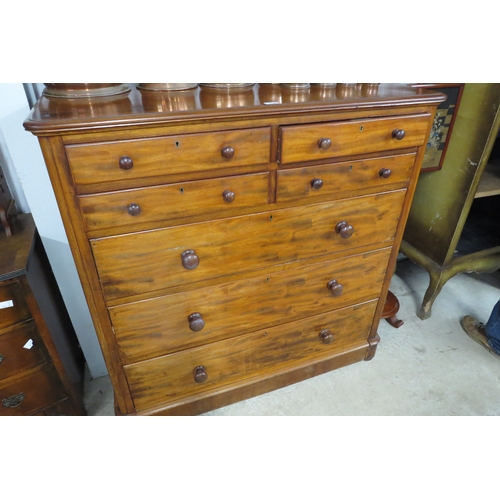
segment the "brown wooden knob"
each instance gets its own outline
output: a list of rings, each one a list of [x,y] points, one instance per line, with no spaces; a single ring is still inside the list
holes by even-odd
[[[338,235],[339,233],[342,238],[346,239],[352,236],[354,230],[353,226],[344,221],[341,222],[339,222],[336,226],[336,232]]]
[[[221,153],[223,158],[230,159],[234,157],[235,152],[234,148],[233,148],[229,146],[226,146],[221,149]]]
[[[128,205],[127,210],[130,215],[135,216],[139,215],[141,213],[141,209],[139,205],[135,203],[132,203]]]
[[[334,335],[327,329],[325,329],[320,332],[319,336],[324,344],[329,344],[333,343],[334,339]]]
[[[194,381],[197,383],[201,383],[205,382],[208,378],[208,375],[206,371],[204,366],[197,366],[194,371]]]
[[[389,178],[391,176],[392,172],[390,169],[382,168],[379,172],[380,177],[388,179],[386,178]]]
[[[327,138],[321,138],[318,142],[319,149],[320,148],[324,150],[328,150],[331,146],[332,142],[331,139]]]
[[[235,193],[230,190],[225,190],[222,194],[224,201],[230,203],[234,201],[235,197]]]
[[[333,296],[340,296],[343,292],[343,285],[341,285],[338,281],[334,279],[335,280],[331,280],[327,283],[327,287],[330,292]]]
[[[181,258],[183,267],[189,270],[195,269],[199,264],[199,258],[196,254],[194,250],[186,250],[181,254]]]
[[[192,331],[196,332],[200,331],[204,328],[205,324],[201,314],[199,313],[193,313],[189,315],[188,319],[189,323],[189,327]]]
[[[124,156],[120,158],[119,163],[120,168],[124,170],[129,170],[133,168],[133,161],[130,157],[126,156]]]
[[[392,133],[392,137],[398,140],[402,140],[405,136],[405,131],[401,129],[394,129]]]
[[[311,187],[316,190],[317,190],[321,189],[323,185],[323,181],[322,180],[317,178],[313,178],[311,181]]]

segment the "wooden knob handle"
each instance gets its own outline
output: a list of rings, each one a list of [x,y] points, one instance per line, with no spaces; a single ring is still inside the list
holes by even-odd
[[[321,189],[323,185],[323,181],[322,180],[317,178],[313,178],[311,181],[311,187],[316,190],[317,190]]]
[[[391,176],[392,172],[390,169],[382,168],[379,172],[380,177],[388,179],[386,178],[389,178]]]
[[[398,140],[402,140],[405,136],[405,131],[401,129],[394,129],[392,133],[392,137]]]
[[[341,222],[339,222],[336,226],[336,232],[338,235],[339,233],[342,238],[346,239],[352,236],[354,230],[353,226],[344,221]]]
[[[133,161],[130,157],[126,156],[124,156],[120,158],[119,163],[120,168],[124,170],[129,170],[133,168]]]
[[[331,139],[327,138],[322,138],[318,140],[318,145],[320,149],[327,150],[331,147],[332,142]]]
[[[319,336],[324,344],[329,344],[333,343],[334,339],[334,335],[327,329],[325,329],[320,332]]]
[[[135,203],[132,203],[128,205],[127,210],[130,215],[135,216],[139,215],[141,213],[141,209],[139,205]]]
[[[234,157],[235,152],[234,148],[233,148],[229,146],[226,146],[221,149],[221,153],[223,158],[230,159]]]
[[[201,314],[199,313],[193,313],[189,315],[188,319],[189,323],[189,327],[192,331],[196,332],[200,331],[204,328],[205,324]]]
[[[225,190],[222,194],[223,198],[225,202],[230,203],[234,201],[235,197],[235,193],[230,190]]]
[[[196,254],[194,250],[186,250],[181,254],[181,258],[183,267],[189,270],[195,269],[199,264],[199,258]]]
[[[208,375],[204,366],[197,366],[194,371],[194,381],[197,383],[202,383],[206,381],[208,379]]]
[[[338,281],[334,279],[335,280],[331,280],[327,283],[327,287],[330,292],[333,296],[340,296],[343,292],[343,285],[338,282]]]

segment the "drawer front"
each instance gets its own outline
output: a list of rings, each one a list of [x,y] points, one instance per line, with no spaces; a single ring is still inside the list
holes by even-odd
[[[320,160],[351,155],[373,153],[381,151],[421,146],[426,141],[430,114],[422,114],[422,115],[360,120],[356,120],[348,122],[333,122],[321,124],[280,127],[280,164],[286,164],[316,160]],[[320,143],[323,139],[330,141],[331,145],[326,149],[320,148]],[[404,131],[404,136],[401,140],[393,136],[394,131]]]
[[[390,248],[308,266],[296,270],[273,273],[251,279],[184,292],[110,308],[110,316],[123,362],[127,363],[195,346],[263,328],[280,324],[285,314],[287,323],[312,315],[322,313],[378,297],[380,293],[390,253]]]
[[[50,359],[43,343],[39,335],[35,323],[30,324],[6,334],[0,335],[0,380],[5,380],[6,378],[42,364],[46,362]]]
[[[125,370],[136,408],[140,410],[188,396],[214,389],[252,377],[264,374],[268,375],[291,367],[304,365],[330,357],[348,347],[360,345],[366,342],[375,311],[376,301],[364,304],[264,330],[154,359],[126,366]]]
[[[58,378],[57,373],[52,365],[47,365],[41,369],[31,373],[24,377],[15,377],[15,381],[4,383],[0,383],[0,416],[19,416],[31,414],[66,397],[62,384]]]
[[[408,184],[415,159],[415,154],[399,155],[366,160],[346,162],[317,166],[291,169],[278,171],[277,192],[277,201],[281,202],[302,199],[313,199],[318,196],[333,195],[343,195],[347,192],[365,188],[372,188],[382,190],[390,189],[391,185],[400,184]]]
[[[315,205],[278,210],[257,214],[113,237],[94,239],[91,243],[104,294],[109,299],[129,296],[166,288],[283,264],[308,258],[326,256],[342,250],[356,249],[369,244],[383,244],[394,239],[401,208],[406,190],[392,192]],[[349,238],[342,237],[350,227],[354,230]],[[343,231],[337,232],[343,222],[347,225]]]
[[[200,172],[223,168],[265,164],[270,162],[270,127],[262,128],[172,136],[150,139],[127,141],[121,141],[73,146],[66,146],[66,152],[75,183],[83,185],[113,181],[120,181],[172,174],[179,174],[188,172]],[[127,158],[127,160],[120,163],[121,158]]]
[[[27,320],[31,318],[31,313],[24,298],[22,288],[18,281],[15,280],[4,283],[0,283],[0,330],[10,327]]]
[[[148,222],[163,221],[196,215],[227,211],[236,208],[243,208],[268,203],[269,173],[263,173],[173,184],[141,189],[135,189],[99,195],[81,196],[79,200],[87,229],[100,229],[132,224],[136,222]]]

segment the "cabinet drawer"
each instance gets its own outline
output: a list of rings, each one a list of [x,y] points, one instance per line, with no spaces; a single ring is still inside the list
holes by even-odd
[[[277,201],[281,202],[307,198],[312,199],[319,196],[330,195],[343,195],[347,192],[365,188],[372,188],[382,190],[390,189],[390,184],[408,184],[415,159],[415,154],[389,156],[380,158],[331,164],[278,171],[277,192]]]
[[[267,329],[158,358],[126,366],[125,370],[136,408],[139,411],[146,408],[234,383],[259,375],[277,373],[288,368],[307,364],[331,357],[345,348],[366,343],[376,306],[376,301],[371,302]]]
[[[321,124],[280,127],[280,163],[285,164],[326,159],[350,155],[373,153],[382,151],[421,146],[427,138],[430,114],[374,119],[355,120],[348,122],[333,122]],[[394,131],[404,131],[404,137],[400,139],[393,136]],[[325,142],[330,141],[329,149],[323,149],[320,145],[321,141]]]
[[[107,299],[119,298],[171,287],[270,267],[313,257],[322,257],[343,250],[355,249],[370,244],[383,244],[394,239],[406,190],[392,192],[314,205],[284,209],[238,217],[92,240],[91,243],[103,290]],[[353,229],[352,235],[344,239],[345,231],[337,232],[343,222]]]
[[[109,312],[122,360],[127,363],[230,337],[238,334],[276,325],[283,321],[284,314],[288,322],[376,298],[380,293],[391,249],[385,249],[368,253],[307,266],[293,271],[283,271],[245,280],[184,292],[110,308]]]
[[[265,164],[270,161],[270,127],[261,128],[172,136],[149,139],[66,146],[66,152],[75,183],[83,185],[113,181],[120,181],[172,174],[179,174],[188,172],[200,172],[223,168]],[[234,154],[231,158],[231,148]]]
[[[10,327],[27,320],[31,318],[31,313],[24,298],[21,286],[17,280],[15,280],[0,284],[0,330]]]
[[[87,229],[99,229],[132,224],[136,222],[150,222],[167,220],[201,214],[227,211],[233,208],[243,208],[268,203],[269,173],[263,173],[173,184],[141,189],[135,189],[110,193],[85,196],[78,197]]]
[[[45,365],[44,367],[25,376],[14,377],[6,382],[0,382],[0,416],[19,416],[31,414],[66,397],[61,383],[53,366],[51,365]]]
[[[30,324],[6,334],[0,335],[0,380],[5,380],[6,378],[49,361],[49,357],[44,345],[39,335],[35,323]]]

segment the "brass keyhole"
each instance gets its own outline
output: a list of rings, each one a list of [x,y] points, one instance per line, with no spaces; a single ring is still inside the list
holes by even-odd
[[[183,194],[184,192],[184,188],[180,188],[179,192],[180,190],[180,194]]]
[[[360,131],[361,133],[364,129],[364,127],[362,126],[360,126]]]

